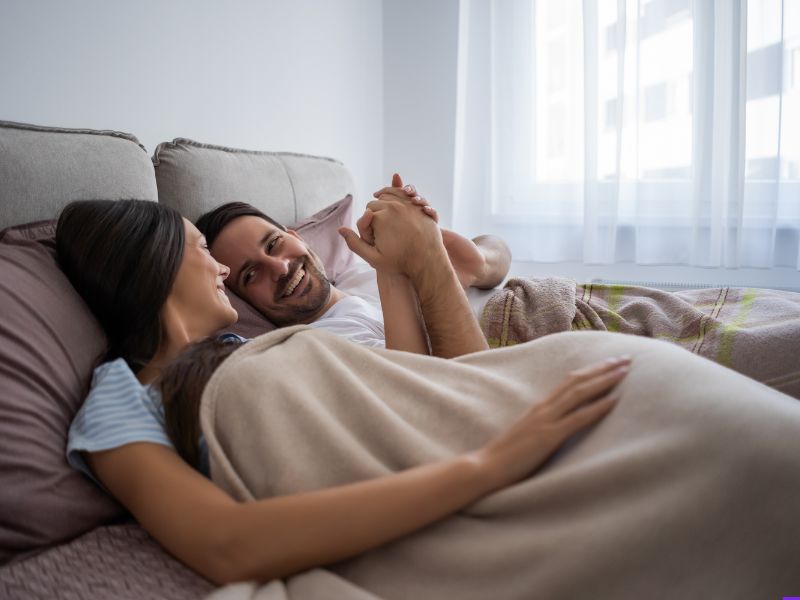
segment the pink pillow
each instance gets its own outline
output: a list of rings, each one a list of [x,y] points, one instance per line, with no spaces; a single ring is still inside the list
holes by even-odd
[[[124,514],[123,508],[66,462],[65,451],[69,426],[87,393],[93,369],[102,359],[106,350],[105,336],[88,308],[58,267],[55,257],[54,220],[15,227],[0,232],[0,418],[0,564],[17,554],[69,539]]]
[[[354,263],[354,255],[338,233],[338,229],[343,226],[352,227],[352,196],[348,194],[345,198],[332,204],[311,216],[287,227],[296,231],[317,254],[322,261],[328,278],[334,283],[342,273]]]
[[[332,204],[311,216],[287,227],[296,231],[319,256],[323,263],[327,276],[334,282],[354,261],[354,255],[349,249],[337,231],[339,227],[345,226],[352,227],[352,196],[348,194],[345,198]],[[246,302],[230,290],[226,290],[232,305],[240,315],[237,323],[223,330],[249,338],[255,337],[275,329],[275,325],[265,318]]]

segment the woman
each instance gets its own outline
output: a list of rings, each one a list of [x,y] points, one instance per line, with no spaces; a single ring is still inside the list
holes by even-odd
[[[96,369],[91,393],[71,426],[68,452],[69,462],[95,478],[128,509],[147,531],[180,560],[217,584],[246,579],[270,580],[351,557],[435,522],[490,493],[527,477],[571,435],[598,421],[611,410],[616,399],[611,390],[625,375],[629,358],[611,360],[577,371],[497,438],[476,451],[373,480],[312,492],[239,504],[178,456],[164,431],[163,406],[154,383],[166,365],[191,344],[234,322],[237,316],[225,297],[222,284],[229,270],[212,259],[198,230],[174,211],[154,202],[134,201],[79,201],[64,208],[57,227],[57,248],[60,265],[102,324],[109,341],[108,361]]]

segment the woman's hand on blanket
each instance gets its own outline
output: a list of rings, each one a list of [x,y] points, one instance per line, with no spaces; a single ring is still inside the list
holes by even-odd
[[[618,399],[619,393],[614,389],[627,374],[630,362],[628,356],[607,360],[573,372],[547,396],[535,405],[505,432],[472,455],[486,479],[491,492],[523,480],[539,467],[572,435],[597,422],[610,412]]]

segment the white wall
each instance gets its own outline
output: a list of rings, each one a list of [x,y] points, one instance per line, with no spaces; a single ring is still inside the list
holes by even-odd
[[[297,151],[335,157],[345,163],[352,172],[362,200],[382,184],[383,155],[382,3],[378,0],[234,0],[223,2],[208,0],[74,0],[2,0],[0,10],[0,119],[47,125],[121,130],[135,134],[151,154],[158,142],[184,136],[204,142],[252,149]]]
[[[407,182],[414,183],[418,189],[438,210],[441,224],[448,227],[451,222],[453,183],[458,34],[458,0],[384,0],[383,29],[384,52],[384,179],[388,185],[392,172],[399,172]]]

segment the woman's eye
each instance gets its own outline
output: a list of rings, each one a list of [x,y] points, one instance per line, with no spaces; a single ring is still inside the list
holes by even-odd
[[[252,279],[254,275],[254,271],[250,270],[245,275],[243,280],[244,284],[248,284]]]

